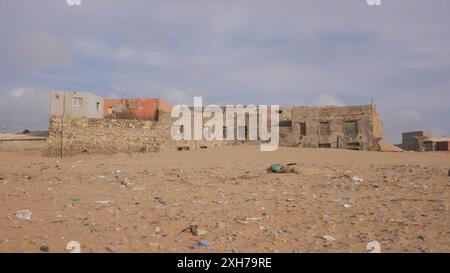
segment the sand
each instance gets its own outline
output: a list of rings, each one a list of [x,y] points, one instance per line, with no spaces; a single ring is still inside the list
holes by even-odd
[[[366,245],[372,241],[379,241],[382,252],[450,252],[449,185],[450,153],[393,153],[365,152],[325,149],[280,148],[277,152],[259,152],[259,146],[246,145],[207,150],[161,153],[102,155],[86,155],[63,158],[50,158],[35,154],[0,152],[0,252],[64,252],[68,241],[79,241],[82,252],[368,252]],[[293,166],[298,173],[275,174],[265,171],[272,163],[297,163]],[[16,212],[25,209],[32,211],[31,221],[16,218]],[[212,248],[198,247],[193,250],[192,245],[200,239],[208,240]],[[202,235],[195,236],[186,229],[192,224],[196,224]]]

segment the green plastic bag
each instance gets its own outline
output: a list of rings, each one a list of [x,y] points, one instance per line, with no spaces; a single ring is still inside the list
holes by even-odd
[[[280,164],[274,164],[270,166],[272,167],[271,168],[272,172],[276,173],[280,173],[282,168],[282,165]]]

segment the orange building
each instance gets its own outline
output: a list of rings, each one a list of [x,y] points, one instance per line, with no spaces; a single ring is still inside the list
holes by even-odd
[[[149,120],[158,120],[158,113],[161,111],[166,112],[170,112],[172,108],[170,104],[162,100],[155,98],[151,98],[147,99],[104,99],[104,118],[130,119]]]

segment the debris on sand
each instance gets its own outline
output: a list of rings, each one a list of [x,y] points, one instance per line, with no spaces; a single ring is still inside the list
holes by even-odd
[[[372,241],[367,244],[366,249],[370,251],[370,253],[381,253],[381,246],[379,242],[377,241]]]
[[[25,210],[21,210],[17,211],[15,217],[16,215],[16,218],[27,221],[31,220],[32,212],[30,210],[26,209]]]
[[[113,174],[116,178],[118,178],[122,176],[123,174],[124,173],[120,170],[116,170]]]
[[[205,240],[203,239],[198,241],[192,245],[192,249],[194,249],[198,247],[212,248],[210,247],[212,247],[211,243],[207,240]]]
[[[106,200],[98,200],[100,201],[95,201],[95,203],[103,205],[111,204],[115,202],[114,201]]]
[[[277,163],[276,164],[272,164],[271,166],[267,168],[267,172],[276,173],[298,173],[296,169],[292,167],[287,167],[292,165],[296,163],[290,163],[286,165],[285,165]]]
[[[189,231],[192,235],[197,236],[201,236],[206,234],[207,232],[207,231],[203,229],[199,229],[197,224],[191,224],[190,226],[182,230],[181,232]]]
[[[127,188],[133,191],[139,191],[144,189],[134,183],[130,182],[130,180],[126,177],[124,177],[120,183]]]
[[[346,172],[345,170],[344,177],[350,178],[353,182],[355,184],[360,184],[358,183],[365,181],[357,176],[353,175],[353,172],[349,170],[347,170]]]
[[[450,168],[448,171],[448,175],[450,178]]]
[[[66,251],[69,251],[71,253],[81,253],[81,247],[79,242],[77,241],[71,241],[67,243],[66,247]]]
[[[49,247],[45,245],[42,245],[40,248],[41,251],[44,252],[49,252]]]
[[[332,236],[328,235],[323,235],[325,236],[322,236],[323,241],[324,239],[324,246],[327,247],[331,245],[334,240],[335,242],[335,238]]]

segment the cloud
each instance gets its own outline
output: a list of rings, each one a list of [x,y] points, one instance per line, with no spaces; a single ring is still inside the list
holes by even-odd
[[[327,94],[321,94],[315,99],[314,104],[320,106],[329,106],[333,105],[338,106],[344,106],[345,104],[344,102],[336,98],[335,96]]]
[[[73,57],[67,45],[55,36],[47,32],[33,32],[26,35],[18,42],[17,47],[13,50],[13,55],[20,64],[33,67],[39,66],[48,67],[54,66],[63,67],[71,66],[74,61]]]
[[[45,90],[36,90],[32,88],[17,88],[7,91],[4,95],[0,94],[0,127],[3,131],[14,132],[24,131],[24,129],[35,130],[48,130],[49,106],[49,92]]]

